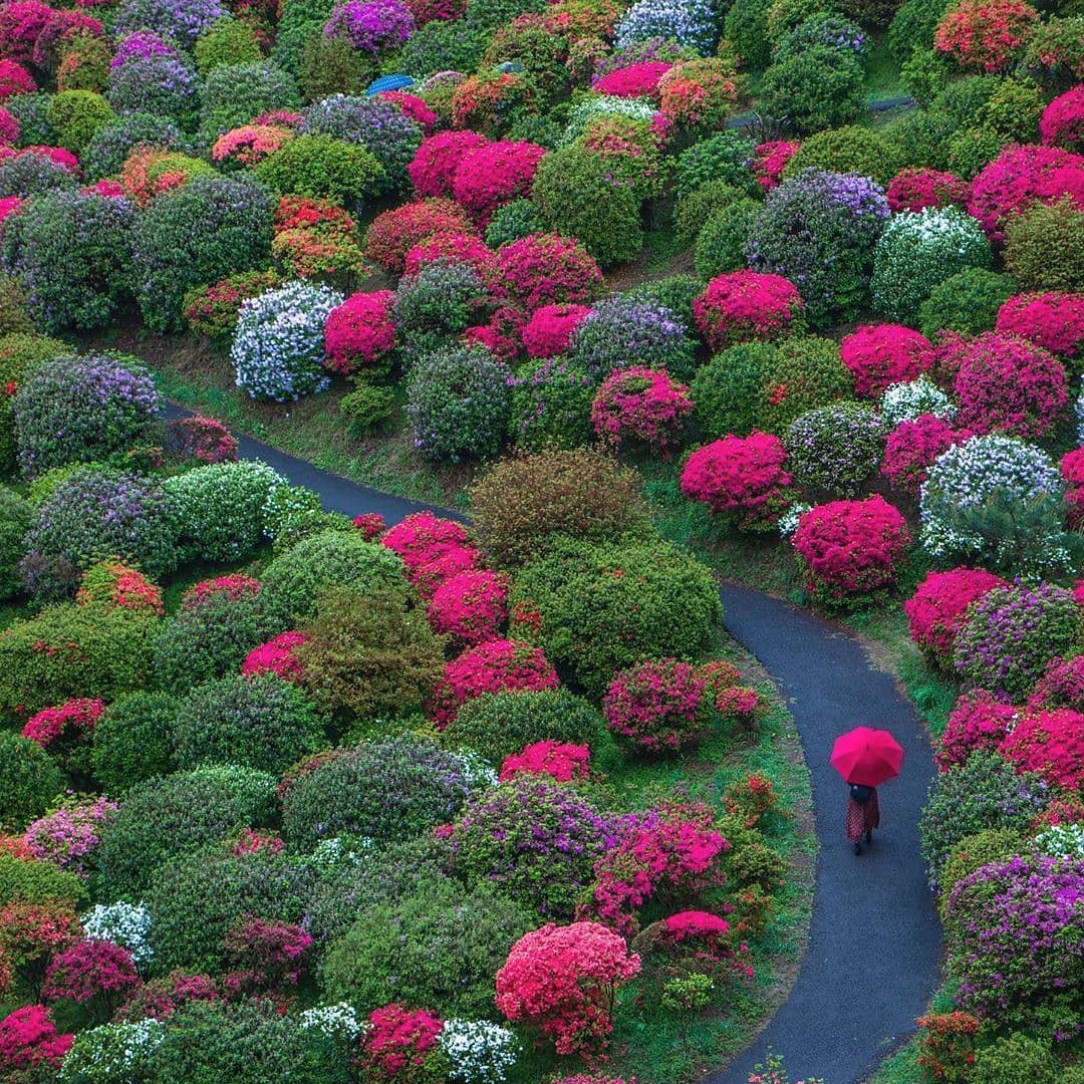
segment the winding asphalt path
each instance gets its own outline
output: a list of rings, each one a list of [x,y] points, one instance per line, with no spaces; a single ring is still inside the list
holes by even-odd
[[[917,716],[888,675],[872,669],[858,640],[806,612],[748,589],[728,585],[721,588],[727,631],[762,663],[787,701],[803,743],[811,775],[817,836],[820,846],[809,944],[790,996],[750,1047],[725,1070],[707,1077],[703,1084],[746,1084],[751,1068],[771,1051],[782,1055],[792,1082],[818,1076],[828,1084],[857,1084],[873,1073],[881,1059],[914,1029],[915,1018],[923,1012],[939,978],[940,930],[927,887],[919,847],[918,820],[935,770],[928,740]],[[880,789],[883,828],[859,858],[842,837],[846,789],[827,760],[835,736],[863,723],[890,729],[907,753],[902,775]],[[250,438],[241,437],[240,456],[265,461],[289,479],[319,493],[327,510],[349,514],[379,512],[390,525],[428,507],[443,516],[466,520],[459,512],[394,497],[329,473]],[[171,404],[166,416],[179,417],[188,412]]]

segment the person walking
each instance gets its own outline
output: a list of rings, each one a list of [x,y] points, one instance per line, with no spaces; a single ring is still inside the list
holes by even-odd
[[[845,822],[847,840],[853,843],[855,855],[861,855],[863,836],[866,844],[872,844],[872,831],[879,827],[880,819],[878,794],[875,787],[851,783],[849,787],[849,791]]]

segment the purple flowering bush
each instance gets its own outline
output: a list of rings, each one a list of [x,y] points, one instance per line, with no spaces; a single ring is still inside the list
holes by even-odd
[[[972,603],[955,637],[953,662],[956,672],[968,687],[984,689],[1005,702],[1018,703],[1025,701],[1052,660],[1070,652],[1080,641],[1080,612],[1070,590],[1044,583],[1032,588],[1018,584],[995,588]]]
[[[815,329],[855,318],[868,303],[874,249],[891,211],[883,190],[870,179],[854,174],[838,174],[806,169],[768,193],[762,214],[753,221],[743,252],[752,270],[779,274],[795,284],[805,304],[807,318]]]
[[[168,117],[149,113],[127,113],[113,104],[123,115],[109,122],[99,130],[85,149],[81,162],[86,180],[93,182],[118,173],[129,155],[139,143],[166,150],[184,151],[187,145],[178,125]]]
[[[114,65],[110,70],[106,94],[111,106],[119,115],[148,114],[172,119],[189,128],[195,119],[197,106],[197,76],[190,62],[176,54],[157,53],[149,55],[133,55],[121,65]]]
[[[570,919],[581,892],[594,880],[594,863],[614,845],[616,835],[607,819],[589,801],[568,788],[541,777],[523,775],[472,802],[445,837],[456,874],[468,882],[489,881],[499,886],[510,898],[529,906],[550,921]]]
[[[597,303],[576,329],[572,341],[571,360],[597,379],[602,379],[616,368],[641,367],[656,369],[665,368],[676,380],[689,380],[695,371],[695,346],[686,326],[671,308],[657,302],[623,297],[617,297]]]
[[[65,464],[100,460],[131,448],[145,436],[161,410],[161,400],[149,372],[132,360],[103,355],[69,356],[58,357],[39,366],[21,387],[13,402],[20,467],[30,477]]]
[[[353,48],[372,54],[377,54],[403,44],[416,29],[415,18],[409,6],[402,0],[348,0],[333,12],[324,27],[324,35],[329,38],[341,38],[349,42]]]
[[[15,197],[25,199],[30,196],[42,194],[56,189],[73,190],[78,187],[78,178],[69,168],[44,154],[36,153],[25,153],[0,161],[0,199]]]
[[[1033,855],[988,864],[956,883],[945,908],[950,955],[949,973],[960,982],[956,1001],[961,1008],[997,1022],[998,1028],[1038,1028],[1063,1042],[1079,1034],[1084,1016],[1084,985],[1080,978],[1084,965],[1084,859]]]
[[[539,451],[546,447],[569,448],[591,443],[593,435],[590,417],[591,407],[597,384],[587,369],[566,357],[536,359],[523,366],[516,375],[506,378],[511,390],[511,434],[518,448],[527,451]]]
[[[117,811],[118,805],[103,796],[93,797],[75,795],[62,801],[58,806],[30,824],[26,832],[26,842],[35,858],[52,862],[62,868],[87,878],[96,865],[96,853],[100,844],[102,831]]]
[[[228,13],[219,0],[124,0],[116,12],[113,23],[114,31],[119,35],[128,32],[149,31],[153,34],[176,41],[182,47],[191,47],[199,34],[211,24]]]
[[[176,44],[149,30],[136,30],[121,37],[115,47],[110,64],[111,71],[120,68],[132,61],[156,57],[181,58],[181,53]]]

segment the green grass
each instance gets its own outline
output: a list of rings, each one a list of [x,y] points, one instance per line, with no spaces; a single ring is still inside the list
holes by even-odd
[[[899,65],[889,49],[885,40],[875,38],[870,43],[870,48],[865,60],[865,65],[867,80],[867,103],[872,103],[888,100],[906,95],[908,92],[901,82]]]

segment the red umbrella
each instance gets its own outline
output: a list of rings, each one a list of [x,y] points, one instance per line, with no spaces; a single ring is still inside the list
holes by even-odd
[[[830,760],[831,764],[847,783],[876,787],[899,774],[904,755],[903,750],[889,731],[860,726],[836,738]]]

